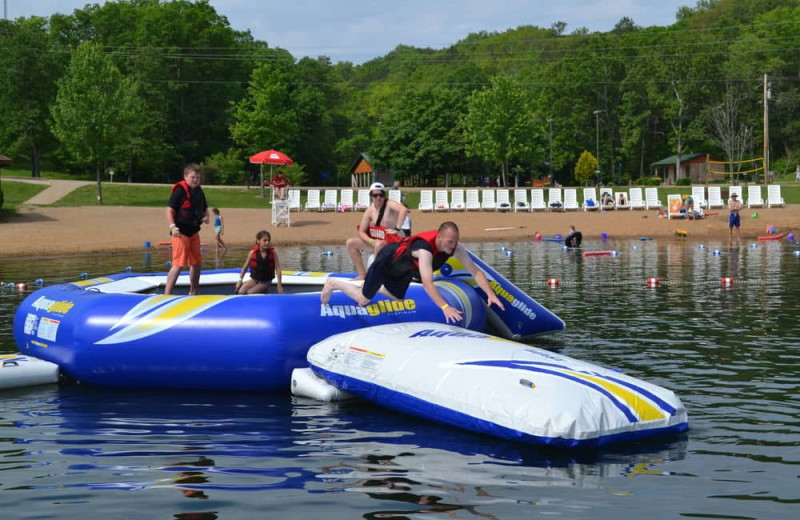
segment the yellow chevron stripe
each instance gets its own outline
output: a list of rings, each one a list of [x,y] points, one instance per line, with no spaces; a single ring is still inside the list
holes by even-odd
[[[608,381],[602,378],[581,373],[569,371],[571,375],[590,381],[604,388],[624,402],[634,411],[641,421],[648,422],[646,421],[660,420],[666,417],[666,413],[654,406],[644,399],[639,395],[627,388]]]
[[[152,314],[148,316],[148,320],[143,322],[141,326],[137,330],[146,330],[150,328],[162,326],[164,322],[171,322],[183,317],[184,315],[201,307],[212,305],[224,299],[229,298],[228,296],[216,295],[218,296],[195,296],[184,298],[175,305],[163,310],[162,312]]]

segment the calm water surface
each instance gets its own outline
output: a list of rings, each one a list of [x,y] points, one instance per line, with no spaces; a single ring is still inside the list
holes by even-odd
[[[585,454],[543,451],[471,434],[377,409],[361,403],[322,404],[285,395],[167,391],[126,391],[56,385],[0,392],[0,503],[3,519],[53,518],[198,519],[518,518],[551,517],[578,519],[658,518],[794,519],[800,509],[800,330],[796,318],[800,313],[800,257],[789,243],[745,244],[739,248],[672,240],[587,242],[584,249],[617,249],[619,257],[582,258],[552,243],[472,245],[473,250],[567,322],[566,332],[540,338],[538,345],[605,366],[610,366],[675,390],[689,410],[690,430],[686,436]],[[163,271],[166,254],[155,250],[149,254],[0,261],[0,282],[52,283],[124,270]],[[280,249],[283,268],[310,270],[350,270],[343,247]],[[12,313],[24,295],[0,289],[0,354],[17,351],[12,335]],[[225,259],[206,261],[206,267],[240,267],[247,251],[231,251]],[[646,289],[646,278],[659,278],[660,288]],[[733,288],[720,287],[723,276],[734,278]],[[561,280],[557,290],[546,287],[548,277]]]

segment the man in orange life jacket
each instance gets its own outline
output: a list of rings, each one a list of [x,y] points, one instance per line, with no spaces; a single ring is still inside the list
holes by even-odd
[[[367,272],[363,285],[354,284],[346,279],[327,277],[321,296],[321,302],[327,305],[334,290],[340,290],[358,303],[362,307],[370,302],[378,292],[386,296],[399,299],[404,298],[407,289],[414,276],[418,275],[428,296],[443,312],[447,323],[460,321],[462,317],[459,310],[449,306],[433,283],[433,272],[438,269],[452,256],[456,257],[476,280],[477,284],[487,296],[488,304],[504,309],[503,305],[491,287],[483,272],[479,270],[470,257],[467,251],[459,242],[459,230],[455,223],[447,221],[440,225],[439,229],[423,232],[404,239],[400,242],[388,244],[381,249]]]
[[[365,212],[358,227],[358,236],[347,239],[346,244],[347,251],[357,270],[356,280],[365,279],[366,271],[362,257],[362,251],[377,255],[381,248],[387,243],[398,242],[406,235],[400,230],[408,210],[403,204],[386,198],[384,184],[376,182],[370,186],[370,197],[372,202]]]
[[[168,295],[172,294],[175,283],[183,267],[189,266],[190,284],[189,294],[193,295],[198,293],[202,257],[199,233],[201,224],[209,222],[209,212],[204,193],[200,186],[201,180],[200,168],[197,164],[191,163],[184,168],[184,180],[177,183],[173,186],[166,212],[166,216],[172,239],[172,263],[167,278],[164,294]]]

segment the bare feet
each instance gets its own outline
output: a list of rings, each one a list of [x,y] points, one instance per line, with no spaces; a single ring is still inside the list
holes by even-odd
[[[330,299],[331,295],[333,291],[332,281],[329,277],[325,282],[323,288],[321,292],[320,298],[322,305],[327,305]]]

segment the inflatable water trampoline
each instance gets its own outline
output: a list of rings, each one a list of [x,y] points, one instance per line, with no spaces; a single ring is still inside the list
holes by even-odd
[[[425,293],[421,284],[412,284],[403,300],[392,300],[379,296],[366,307],[358,307],[345,295],[336,291],[327,305],[321,305],[319,293],[327,276],[350,277],[354,275],[312,272],[283,272],[284,295],[230,295],[239,274],[239,269],[204,271],[201,277],[201,295],[162,295],[167,273],[147,274],[125,273],[45,287],[30,294],[17,309],[14,320],[14,336],[21,353],[55,363],[66,378],[89,384],[118,387],[289,391],[292,369],[307,366],[307,350],[314,344],[334,334],[377,325],[407,322],[443,322],[443,314]],[[526,340],[536,335],[563,330],[564,322],[473,255],[473,260],[486,275],[493,290],[505,304],[505,311],[485,308],[486,297],[460,263],[453,258],[436,273],[435,283],[448,303],[463,312],[462,327],[475,331],[490,331],[502,337]],[[177,287],[188,287],[187,274],[179,278]]]

